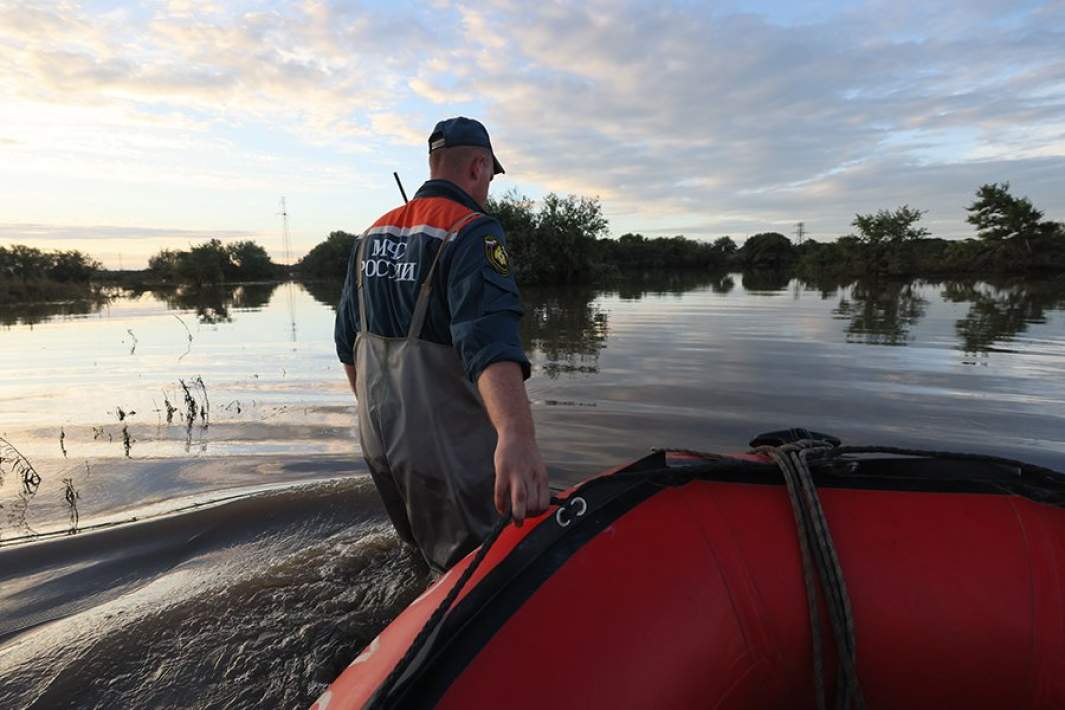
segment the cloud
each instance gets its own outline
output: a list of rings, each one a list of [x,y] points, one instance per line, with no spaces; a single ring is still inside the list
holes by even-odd
[[[499,2],[478,18],[488,33],[505,39],[511,59],[504,65],[486,61],[460,88],[490,96],[490,125],[505,138],[497,142],[510,170],[546,186],[601,194],[612,209],[641,215],[644,224],[685,212],[714,216],[701,224],[735,228],[762,222],[819,220],[843,231],[856,210],[895,206],[897,199],[937,210],[937,219],[955,231],[969,232],[959,208],[980,184],[1016,173],[1018,189],[1036,189],[1047,199],[1065,187],[1065,173],[1049,186],[1026,181],[1049,159],[1065,157],[1065,64],[1058,49],[1065,44],[1065,27],[1046,24],[1033,14],[1018,17],[991,4],[942,10],[881,5],[799,26],[784,26],[752,14],[721,15],[707,9],[627,3],[519,4]],[[913,136],[907,144],[892,141],[901,131]],[[1016,158],[1031,158],[1030,167],[1017,164]],[[964,145],[955,136],[966,131]],[[891,181],[904,174],[902,186]]]
[[[0,223],[0,243],[53,243],[74,242],[98,240],[122,240],[172,242],[177,241],[200,242],[215,238],[224,241],[255,238],[256,233],[240,230],[196,230],[130,226],[93,226],[38,224]],[[62,248],[60,244],[53,248]]]
[[[1065,186],[1065,63],[1065,5],[1059,1],[1004,7],[1001,3],[911,4],[879,0],[856,7],[830,4],[752,12],[730,5],[487,0],[482,2],[384,6],[353,2],[245,3],[177,0],[160,4],[132,4],[101,12],[69,2],[0,4],[0,118],[4,150],[34,170],[89,180],[99,173],[138,181],[195,184],[208,191],[247,187],[275,192],[285,180],[322,188],[341,179],[358,186],[360,169],[397,150],[420,151],[428,128],[442,116],[464,113],[485,119],[510,179],[537,189],[599,195],[616,231],[738,235],[803,221],[827,235],[846,232],[854,213],[906,203],[931,210],[927,220],[946,236],[970,234],[962,209],[980,183],[1007,179],[1054,218],[1063,219]],[[272,153],[282,144],[312,156],[284,162]],[[352,165],[330,164],[325,152],[352,157]]]
[[[180,110],[224,114],[228,119],[253,118],[297,123],[316,133],[371,136],[366,118],[357,111],[389,110],[395,87],[403,87],[418,63],[418,44],[427,45],[432,35],[416,22],[364,9],[313,2],[271,10],[241,10],[240,5],[174,1],[136,17],[129,12],[91,16],[74,5],[21,5],[4,9],[0,21],[0,66],[18,70],[20,79],[8,89],[20,99],[75,105],[151,104]],[[400,30],[407,41],[398,43],[393,39]]]

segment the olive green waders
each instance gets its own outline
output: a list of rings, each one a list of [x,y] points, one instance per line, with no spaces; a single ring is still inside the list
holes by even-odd
[[[416,544],[432,569],[444,571],[481,543],[498,517],[494,505],[494,453],[497,437],[476,387],[467,378],[458,353],[451,345],[435,343],[419,338],[427,313],[434,272],[444,249],[478,213],[468,214],[448,231],[422,283],[406,337],[384,337],[367,331],[363,263],[368,235],[362,236],[356,254],[358,308],[360,328],[355,341],[356,387],[359,428],[363,454],[390,517],[400,537]]]

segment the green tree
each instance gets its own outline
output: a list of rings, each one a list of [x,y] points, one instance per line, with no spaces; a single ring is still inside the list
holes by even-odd
[[[977,191],[977,199],[966,209],[969,213],[967,221],[975,226],[980,237],[987,240],[997,241],[1019,237],[1034,237],[1054,234],[1058,227],[1052,222],[1042,222],[1043,212],[1035,208],[1027,197],[1017,198],[1009,193],[1009,181],[1001,184],[995,183],[982,185]]]
[[[736,252],[738,248],[735,242],[728,236],[724,236],[715,240],[712,245],[714,250],[718,252],[722,256],[726,258],[730,257]]]
[[[356,235],[341,231],[332,231],[324,241],[318,244],[306,255],[299,261],[296,268],[304,278],[342,279],[345,277],[350,256],[356,237]]]
[[[232,265],[232,269],[236,276],[244,280],[266,279],[274,275],[278,267],[272,261],[266,249],[253,241],[245,240],[232,243],[226,246],[226,252]]]
[[[904,205],[893,211],[881,210],[874,214],[857,214],[852,224],[856,227],[862,240],[867,244],[874,246],[884,244],[897,245],[919,239],[928,235],[928,230],[915,226],[926,212]]]
[[[928,235],[928,230],[915,225],[923,217],[924,211],[904,205],[894,210],[880,210],[874,214],[856,214],[853,224],[859,232],[859,238],[865,247],[864,259],[867,271],[878,272],[903,273],[912,272],[914,263],[912,244]]]
[[[176,279],[178,274],[178,265],[181,252],[168,249],[162,249],[155,255],[149,258],[148,263],[149,270],[157,277],[167,281]]]
[[[597,199],[579,197],[572,195],[562,197],[552,193],[544,197],[538,211],[528,198],[511,191],[500,200],[489,200],[487,208],[500,222],[506,235],[515,275],[520,283],[563,283],[586,278],[594,268],[598,239],[606,235],[608,224]]]
[[[181,252],[178,257],[177,264],[177,275],[185,282],[197,285],[225,283],[227,277],[234,275],[235,270],[226,249],[218,239],[212,239],[207,242],[194,246],[187,252]]]
[[[7,248],[2,256],[2,269],[9,277],[19,279],[24,282],[31,279],[39,279],[45,276],[51,264],[51,259],[41,250],[23,245],[15,245]]]
[[[49,268],[49,276],[56,281],[83,283],[88,282],[95,272],[101,268],[99,262],[76,250],[54,252],[51,256],[51,264]]]
[[[780,270],[789,266],[797,259],[797,252],[794,246],[788,238],[782,234],[774,232],[756,234],[748,238],[740,248],[738,252],[740,262],[745,266],[751,268]]]

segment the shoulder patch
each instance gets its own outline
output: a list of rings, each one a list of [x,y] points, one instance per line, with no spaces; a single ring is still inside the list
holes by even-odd
[[[485,254],[488,264],[497,272],[504,276],[509,276],[510,272],[509,267],[509,257],[503,244],[498,237],[487,235],[484,238],[484,246]]]

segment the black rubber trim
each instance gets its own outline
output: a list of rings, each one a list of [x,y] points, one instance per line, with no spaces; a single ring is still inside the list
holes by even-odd
[[[1018,467],[991,462],[937,458],[901,457],[839,457],[826,462],[810,462],[814,481],[817,487],[939,493],[972,493],[995,494],[1014,493],[1040,502],[1046,499],[1046,493],[1052,490],[1065,491],[1065,477],[1059,481],[1030,481]],[[749,463],[745,466],[714,466],[697,476],[700,480],[780,486],[784,483],[775,464]],[[686,467],[682,464],[675,469],[682,472]]]
[[[647,472],[662,471],[668,467],[666,453],[663,451],[656,451],[616,471],[614,475],[625,473]]]
[[[386,707],[417,708],[432,707],[507,620],[531,597],[537,589],[588,541],[633,508],[665,488],[684,485],[694,480],[780,486],[784,483],[776,464],[737,459],[696,460],[661,468],[665,456],[660,451],[610,475],[592,479],[575,490],[565,501],[580,497],[587,503],[587,513],[564,528],[552,517],[542,521],[452,609],[426,649],[398,681]],[[811,461],[814,480],[817,487],[939,493],[1017,494],[1040,502],[1052,502],[1065,486],[1065,479],[1033,484],[1018,467],[998,463],[948,458],[839,456],[824,462]]]
[[[422,708],[434,706],[454,681],[509,618],[574,554],[587,542],[626,513],[665,488],[677,484],[672,470],[660,470],[662,475],[628,479],[609,476],[592,480],[568,498],[583,497],[588,505],[587,513],[566,528],[560,527],[553,518],[545,519],[448,614],[433,649],[407,674],[390,699],[389,707]],[[682,480],[689,482],[694,478],[687,474]]]

